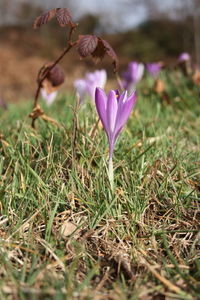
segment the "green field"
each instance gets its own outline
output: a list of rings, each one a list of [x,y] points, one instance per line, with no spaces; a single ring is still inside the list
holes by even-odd
[[[7,111],[0,111],[0,287],[0,299],[102,299],[119,300],[130,299],[134,300],[165,299],[197,299],[200,295],[200,255],[199,246],[200,212],[199,208],[200,192],[200,159],[199,155],[200,143],[200,87],[195,87],[190,80],[170,73],[163,73],[163,77],[168,95],[168,102],[151,90],[152,81],[147,79],[140,84],[137,90],[137,101],[134,110],[117,142],[114,153],[115,193],[111,192],[107,174],[108,146],[106,136],[101,126],[96,126],[97,116],[95,108],[89,101],[77,110],[74,94],[61,95],[49,109],[40,101],[46,114],[58,122],[58,126],[40,119],[36,123],[36,131],[30,127],[31,121],[28,116],[32,108],[32,101],[10,104]]]

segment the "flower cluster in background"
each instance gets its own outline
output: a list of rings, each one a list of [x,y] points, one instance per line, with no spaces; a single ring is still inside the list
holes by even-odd
[[[122,75],[123,81],[122,79],[123,88],[131,93],[136,87],[142,78],[144,74],[145,69],[145,65],[143,63],[139,63],[135,61],[128,63],[128,68]],[[146,66],[147,71],[153,78],[157,78],[157,77],[160,72],[162,67],[162,63],[158,62],[153,62],[151,63],[147,63]]]
[[[149,75],[155,79],[157,78],[163,66],[162,62],[153,62],[144,64],[144,63],[133,61],[128,64],[128,67],[126,71],[122,73],[122,85],[125,91],[126,90],[131,94],[135,90],[138,83],[140,82],[144,75],[145,67]],[[107,79],[107,75],[106,70],[102,69],[103,70],[97,70],[93,72],[87,72],[83,78],[79,78],[74,81],[74,87],[76,91],[76,95],[78,96],[80,104],[81,104],[88,98],[94,102],[95,100],[95,91],[97,87],[104,89],[106,84]],[[49,80],[41,90],[41,96],[45,101],[48,107],[54,102],[58,94],[58,90],[59,86],[52,89],[52,83],[49,89]],[[177,62],[181,64],[186,63],[188,69],[188,65],[191,61],[191,57],[189,53],[183,51],[178,57]],[[188,72],[182,72],[186,74]]]

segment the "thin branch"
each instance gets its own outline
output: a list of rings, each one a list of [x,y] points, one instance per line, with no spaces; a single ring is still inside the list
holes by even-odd
[[[78,43],[76,42],[73,43],[71,42],[70,41],[68,46],[55,61],[44,73],[41,79],[39,79],[38,84],[38,86],[35,94],[34,101],[33,110],[37,108],[38,104],[38,100],[40,92],[40,91],[42,87],[43,82],[50,72],[62,59],[71,49],[73,47]],[[32,119],[32,127],[35,128],[35,120],[36,120],[38,116],[33,116]],[[68,36],[71,37],[71,36],[72,35]]]

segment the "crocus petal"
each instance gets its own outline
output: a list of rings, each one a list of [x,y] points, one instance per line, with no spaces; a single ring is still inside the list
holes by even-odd
[[[59,92],[55,91],[51,93],[47,93],[45,89],[43,87],[41,90],[41,94],[47,105],[50,106],[55,100],[57,96],[57,93]]]
[[[117,99],[116,94],[114,90],[111,90],[108,95],[107,106],[107,119],[109,131],[110,138],[113,133],[115,128],[115,123],[118,107]]]
[[[137,83],[135,82],[139,81],[138,76],[139,64],[137,62],[133,62],[129,64],[130,81],[131,82]]]
[[[95,76],[94,72],[87,72],[85,75],[85,80],[88,81],[92,82],[95,81]]]
[[[123,76],[123,86],[124,88],[130,90],[128,91],[133,90],[134,87],[135,89],[136,84],[140,81],[144,73],[144,64],[133,61],[134,62],[130,62],[128,66],[128,70],[122,74]]]
[[[116,130],[116,126],[118,122],[118,121],[120,118],[121,113],[123,110],[124,105],[127,100],[127,91],[124,91],[120,97],[119,96],[118,105],[118,112],[116,118],[117,122],[116,120],[115,124],[116,122],[115,127],[115,132]]]
[[[120,132],[124,126],[127,121],[130,114],[132,110],[136,100],[136,92],[134,91],[131,96],[127,99],[123,100],[122,104],[119,107],[117,116],[116,120],[115,133],[114,139],[116,140]]]
[[[89,95],[91,100],[94,101],[95,101],[95,92],[97,87],[96,84],[92,83],[94,82],[89,83],[91,82],[87,82],[86,85],[86,90]]]
[[[118,100],[118,111],[120,111],[122,105],[123,107],[123,103],[126,101],[127,97],[127,91],[124,91],[121,95]]]
[[[146,66],[148,71],[152,77],[156,77],[159,73],[161,69],[161,65],[158,61],[158,63],[156,62],[154,63],[147,63],[147,64]]]
[[[97,110],[98,113],[104,128],[108,136],[108,126],[106,114],[106,107],[107,97],[104,91],[100,88],[96,88],[95,97],[95,102]]]
[[[99,83],[98,87],[102,88],[102,90],[105,86],[107,79],[107,74],[105,70],[100,70],[98,76]]]
[[[74,86],[78,95],[80,98],[80,102],[81,104],[84,100],[86,96],[86,81],[83,79],[78,79],[74,81]]]
[[[86,73],[85,77],[86,83],[86,88],[87,92],[90,96],[90,97],[94,102],[95,100],[95,91],[97,87],[102,88],[104,88],[106,81],[107,77],[106,72],[105,70],[98,70],[94,72],[90,72]]]
[[[83,102],[84,98],[88,95],[91,99],[91,100],[95,101],[95,92],[97,87],[102,88],[104,88],[104,86],[106,82],[107,77],[106,72],[105,70],[98,70],[94,72],[90,72],[86,73],[84,79],[79,79],[74,81],[74,87],[76,88],[77,92],[80,97],[80,102]]]
[[[189,53],[185,52],[183,53],[181,53],[178,58],[179,62],[182,62],[191,60],[191,57]]]
[[[108,98],[105,93],[102,89],[98,88],[96,90],[95,98],[96,108],[105,130],[106,131],[109,143],[109,157],[111,161],[116,140],[119,134],[126,122],[130,114],[136,99],[136,93],[134,92],[131,96],[127,98],[127,90],[121,96],[113,90],[109,91]]]
[[[113,144],[113,148],[115,143],[115,142],[120,131],[119,131],[117,135],[116,134],[116,126],[118,123],[119,117],[120,119],[120,114],[123,110],[123,108],[124,104],[127,99],[127,91],[124,91],[117,101],[118,103],[118,107],[115,123],[114,133],[111,135],[110,142],[114,143]]]
[[[137,82],[141,80],[144,73],[144,64],[140,63],[138,64],[137,77],[137,81],[136,79]]]

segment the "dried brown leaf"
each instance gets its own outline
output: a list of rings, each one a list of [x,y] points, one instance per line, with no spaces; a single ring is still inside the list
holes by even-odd
[[[118,67],[118,60],[117,56],[115,52],[109,43],[105,40],[99,37],[92,35],[80,35],[79,38],[77,49],[79,54],[82,58],[84,58],[90,55],[96,60],[103,59],[106,53],[111,59],[112,59],[114,67],[114,71],[116,72]]]
[[[71,25],[73,24],[71,15],[70,11],[66,8],[57,8],[56,11],[56,18],[58,22],[61,27],[65,27],[67,25]]]
[[[40,16],[35,19],[33,26],[34,29],[40,28],[43,25],[47,23],[53,18],[55,17],[56,13],[56,9],[52,9],[44,13]]]
[[[79,37],[77,49],[79,54],[81,57],[82,58],[86,57],[92,54],[95,50],[97,46],[98,42],[98,38],[96,36],[92,35],[80,35]]]
[[[106,53],[106,49],[104,45],[103,40],[100,38],[98,38],[98,42],[97,46],[95,50],[92,54],[92,55],[95,60],[100,60],[98,59],[102,60],[104,57]]]
[[[93,57],[98,60],[99,59],[103,59],[104,55],[107,54],[111,58],[113,62],[114,70],[116,73],[118,66],[118,60],[117,55],[111,46],[107,41],[102,39],[103,38],[98,38],[98,44],[96,49],[95,50],[92,54]]]
[[[114,70],[117,71],[118,65],[118,59],[116,54],[114,50],[111,46],[107,41],[102,39],[102,41],[104,45],[106,50],[106,54],[113,60]]]
[[[40,16],[35,19],[33,26],[34,29],[38,28],[47,23],[53,18],[56,17],[56,18],[58,22],[61,27],[64,27],[68,25],[72,28],[76,27],[75,26],[75,25],[72,21],[72,19],[70,11],[66,8],[54,8],[44,13]]]
[[[98,39],[98,44],[95,50],[92,54],[93,57],[98,60],[99,59],[103,59],[103,58],[105,55],[106,54],[113,60],[114,70],[116,73],[118,66],[118,60],[117,56],[115,52],[111,46],[106,40],[99,38]]]

